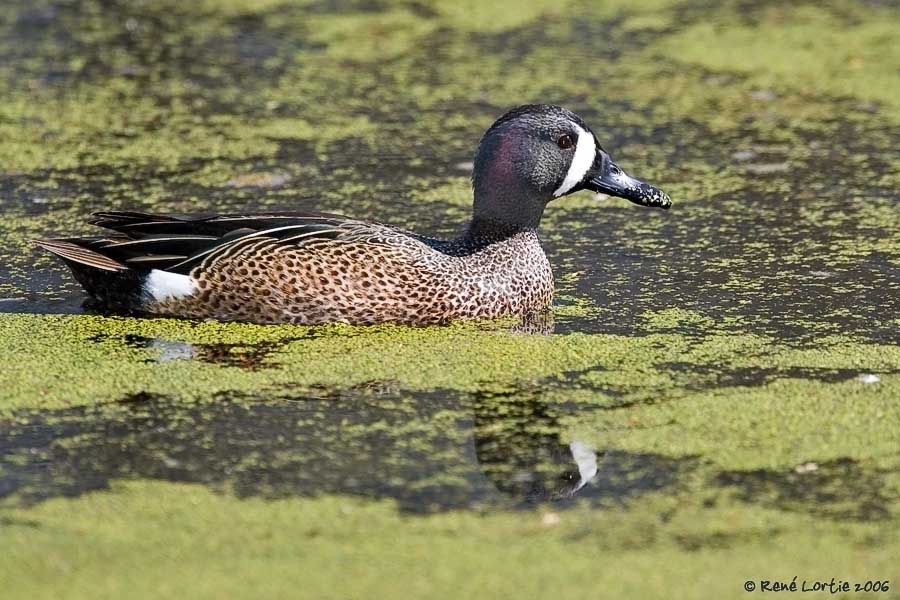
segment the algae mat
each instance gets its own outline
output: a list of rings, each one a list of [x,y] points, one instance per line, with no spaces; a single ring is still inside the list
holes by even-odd
[[[838,591],[812,591],[807,597],[900,598],[900,414],[900,161],[899,8],[890,2],[555,2],[211,1],[12,1],[0,6],[0,357],[0,530],[2,595],[13,598],[278,598],[486,597],[743,598],[769,580],[813,588],[834,578]],[[267,327],[90,314],[64,269],[28,246],[31,237],[87,233],[82,217],[102,207],[184,212],[303,208],[365,216],[440,235],[452,235],[468,215],[470,159],[483,128],[511,105],[538,101],[562,103],[583,114],[620,165],[669,191],[676,204],[667,214],[579,195],[551,204],[541,231],[559,284],[553,319],[538,324],[482,323],[435,328]]]

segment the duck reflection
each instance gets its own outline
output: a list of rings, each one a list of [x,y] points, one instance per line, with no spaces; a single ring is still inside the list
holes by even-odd
[[[561,429],[557,418],[550,410],[547,404],[536,397],[523,397],[510,394],[505,396],[482,396],[474,402],[475,423],[474,440],[478,462],[482,472],[499,490],[513,497],[529,503],[557,500],[572,497],[596,477],[598,470],[597,452],[592,446],[577,440],[566,443],[561,440]]]

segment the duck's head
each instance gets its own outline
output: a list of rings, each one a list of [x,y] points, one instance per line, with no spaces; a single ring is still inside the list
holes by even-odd
[[[524,228],[537,227],[546,204],[555,199],[582,190],[588,190],[626,199],[640,205],[667,209],[672,204],[669,196],[660,190],[626,174],[600,145],[594,133],[579,116],[564,108],[553,105],[525,105],[514,109],[499,118],[487,131],[481,141],[474,162],[473,180],[475,200],[474,207],[475,217]]]

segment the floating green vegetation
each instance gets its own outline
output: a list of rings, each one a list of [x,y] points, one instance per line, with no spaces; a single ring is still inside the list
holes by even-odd
[[[0,295],[19,298],[72,296],[55,288],[63,270],[27,247],[27,238],[88,232],[81,220],[92,210],[119,208],[182,212],[306,209],[336,211],[447,234],[470,212],[470,161],[484,127],[511,105],[537,101],[563,103],[581,113],[624,169],[671,192],[676,204],[668,214],[575,194],[550,205],[543,232],[560,289],[555,310],[565,335],[510,333],[511,324],[463,324],[439,328],[280,327],[87,316],[0,315],[0,431],[19,436],[16,455],[1,460],[0,474],[21,492],[37,463],[56,488],[49,501],[28,507],[13,493],[0,512],[0,577],[12,597],[260,597],[304,593],[313,597],[533,597],[601,590],[608,597],[738,597],[746,579],[826,576],[900,581],[896,567],[900,362],[895,280],[900,250],[895,202],[898,166],[897,11],[885,3],[754,4],[659,0],[640,2],[295,2],[267,0],[16,2],[0,5],[0,239]],[[489,433],[502,426],[482,419],[474,405],[509,419],[510,436],[543,435],[559,446],[578,439],[609,455],[650,456],[673,483],[659,490],[651,473],[622,469],[645,494],[560,511],[453,510],[413,518],[400,501],[351,499],[353,477],[322,476],[337,460],[388,474],[384,488],[466,491],[479,476],[453,462],[472,450],[458,423]],[[294,418],[292,433],[321,441],[321,465],[292,437],[263,448],[252,429],[238,457],[227,455],[187,485],[155,480],[167,468],[184,477],[171,452],[188,447],[205,458],[222,442],[221,411],[234,411],[228,442],[272,408],[271,419]],[[92,484],[111,488],[73,498],[55,498],[80,472],[47,470],[41,460],[60,456],[103,476],[102,449],[116,467]],[[181,445],[158,440],[145,465],[119,461],[157,429],[182,434]],[[386,439],[430,466],[428,477],[405,478],[394,471],[415,461],[383,453]],[[40,425],[52,441],[37,455],[28,434]],[[263,479],[296,468],[306,477],[285,483]],[[77,435],[55,437],[66,418],[82,427]],[[135,426],[130,438],[107,434],[125,423]],[[481,469],[518,473],[516,461]],[[278,410],[309,402],[308,413]],[[143,429],[155,417],[170,427]]]
[[[816,6],[807,4],[762,6],[752,13],[751,22],[714,18],[683,28],[660,42],[652,51],[681,61],[719,71],[740,73],[747,76],[749,85],[809,96],[821,94],[878,103],[889,117],[896,121],[900,116],[900,84],[896,75],[896,65],[900,63],[900,48],[890,41],[900,35],[900,25],[895,8],[868,7],[863,15],[856,4],[838,2],[833,6]],[[841,10],[857,13],[858,19],[848,20]]]
[[[604,406],[611,396],[637,406],[624,411],[604,411],[586,419],[578,417],[588,436],[607,446],[681,456],[702,454],[733,468],[787,466],[809,458],[863,457],[880,462],[893,460],[898,423],[888,418],[900,384],[900,351],[896,346],[867,343],[845,338],[825,338],[811,348],[791,348],[764,336],[720,332],[709,318],[685,311],[669,310],[646,317],[649,330],[667,332],[638,336],[594,334],[528,335],[472,323],[439,328],[274,327],[206,322],[14,315],[0,317],[0,347],[4,355],[17,357],[0,374],[0,389],[4,390],[3,412],[113,402],[130,393],[156,394],[187,402],[206,401],[226,392],[274,398],[322,388],[340,389],[372,381],[390,381],[399,389],[411,391],[446,390],[484,393],[539,388],[551,402],[578,398]],[[875,384],[859,377],[874,376]]]
[[[897,580],[898,531],[896,521],[835,524],[812,516],[747,505],[734,499],[708,503],[706,497],[689,494],[655,495],[605,509],[490,514],[454,512],[413,519],[400,515],[390,501],[374,502],[336,496],[313,499],[238,499],[197,486],[155,482],[132,482],[74,499],[56,499],[31,509],[4,510],[1,534],[7,560],[0,562],[0,574],[10,596],[34,598],[155,598],[172,595],[188,598],[257,598],[301,594],[319,598],[393,598],[410,595],[422,598],[523,598],[557,594],[576,596],[591,587],[617,598],[738,598],[746,580],[808,581],[829,580],[832,573],[846,581]]]
[[[603,98],[650,108],[663,123],[704,110],[715,118],[708,124],[733,131],[753,89],[775,87],[786,96],[775,103],[779,111],[827,111],[825,103],[809,102],[809,91],[882,103],[890,115],[896,97],[889,57],[896,26],[890,9],[871,9],[851,26],[827,9],[809,6],[755,9],[752,24],[745,24],[732,6],[698,10],[704,18],[667,32],[685,6],[670,2],[565,7],[555,3],[436,3],[432,9],[416,11],[401,7],[351,13],[306,10],[302,5],[272,1],[257,5],[244,2],[203,3],[189,7],[162,2],[135,7],[84,2],[77,11],[67,8],[42,26],[65,27],[65,35],[23,39],[38,46],[27,57],[16,44],[28,33],[11,33],[0,54],[12,58],[0,72],[3,97],[0,130],[8,141],[0,156],[5,171],[14,173],[102,164],[128,168],[153,165],[171,168],[192,160],[241,160],[275,154],[278,138],[330,141],[360,134],[353,121],[359,111],[399,105],[407,115],[451,101],[463,108],[482,95],[498,107],[547,98],[571,98],[576,106],[605,111]],[[726,86],[709,84],[704,73],[682,69],[684,63],[750,77]],[[645,112],[616,108],[615,124],[654,127]],[[243,30],[259,47],[242,56],[237,40]],[[525,52],[510,52],[490,37],[501,34]],[[613,61],[600,60],[611,43],[625,51]],[[440,56],[439,67],[417,50],[427,44]],[[4,28],[15,28],[17,9],[7,6]],[[49,69],[60,73],[64,86],[41,77]],[[594,28],[586,38],[577,32],[587,22]],[[736,63],[733,48],[746,48]],[[826,43],[838,37],[848,43]]]
[[[410,193],[414,201],[437,203],[443,210],[458,213],[460,217],[468,217],[473,203],[473,196],[471,178],[464,176],[456,176],[439,185],[434,185],[431,179],[420,180],[416,181],[419,187]]]
[[[557,20],[575,8],[576,3],[569,0],[560,1],[548,0],[539,0],[526,3],[519,3],[506,0],[495,2],[481,2],[477,0],[467,0],[460,2],[449,0],[439,0],[434,5],[443,22],[450,27],[466,31],[485,32],[500,32],[516,28],[538,21],[544,22]]]
[[[895,471],[900,463],[891,442],[900,432],[900,424],[892,417],[900,388],[900,378],[896,375],[878,377],[878,383],[868,383],[856,375],[841,383],[822,383],[809,377],[834,378],[834,370],[810,368],[784,372],[785,379],[775,379],[761,387],[745,389],[724,389],[680,396],[677,402],[661,401],[626,411],[606,412],[578,424],[581,439],[630,451],[652,452],[663,451],[669,456],[701,456],[727,469],[789,469],[807,462],[850,458]],[[727,379],[731,374],[737,382],[745,385],[767,379],[767,367],[749,368],[719,375],[718,379]],[[671,397],[678,392],[662,392],[663,397]]]
[[[433,21],[420,18],[405,10],[397,10],[382,12],[370,12],[353,14],[336,14],[312,16],[309,21],[311,35],[310,40],[323,46],[327,55],[335,59],[357,61],[390,60],[410,51],[427,36],[432,34],[437,24]]]

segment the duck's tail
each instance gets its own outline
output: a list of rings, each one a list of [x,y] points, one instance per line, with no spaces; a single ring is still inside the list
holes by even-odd
[[[87,238],[83,240],[61,239],[31,240],[34,244],[60,257],[71,267],[75,265],[111,272],[118,272],[130,270],[125,265],[90,248],[89,243],[91,239]]]
[[[75,278],[83,287],[88,294],[102,303],[121,308],[139,309],[142,299],[142,284],[146,274],[138,271],[92,248],[101,242],[100,238],[71,238],[63,239],[31,240],[35,245],[48,251],[62,259],[71,270]]]

